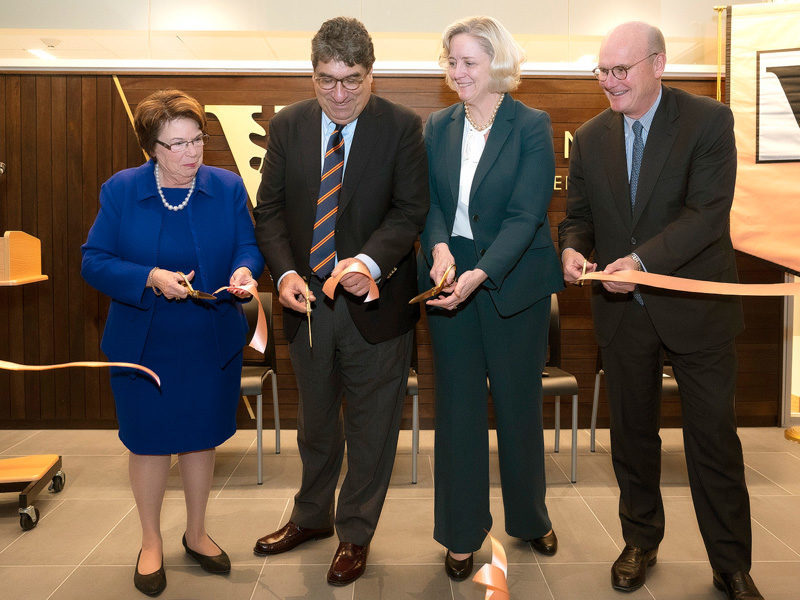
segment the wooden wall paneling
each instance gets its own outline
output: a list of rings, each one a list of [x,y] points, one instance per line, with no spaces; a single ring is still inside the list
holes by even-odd
[[[52,228],[50,247],[52,266],[52,314],[52,351],[58,361],[100,357],[99,341],[109,301],[85,285],[79,277],[79,248],[96,213],[99,187],[113,172],[144,162],[122,104],[109,76],[69,74],[37,76],[51,79],[50,191],[44,176],[48,141],[40,140],[45,131],[42,99],[37,100],[36,200],[51,195],[51,224],[46,223],[47,206],[38,205],[34,213],[41,231]],[[741,357],[737,383],[737,406],[742,424],[777,424],[779,417],[781,315],[780,301],[760,300],[744,302],[748,329],[736,342]],[[253,119],[267,130],[274,106],[314,96],[308,75],[227,76],[215,75],[130,75],[119,78],[132,106],[156,89],[176,87],[196,96],[202,104],[252,104],[264,107]],[[525,77],[514,97],[551,113],[559,188],[554,191],[549,213],[553,237],[565,211],[568,162],[564,157],[564,131],[574,132],[579,124],[607,107],[607,103],[593,77]],[[64,426],[113,426],[113,405],[105,373],[88,374],[77,370],[53,374],[55,400],[41,398],[41,415],[14,413],[11,403],[0,397],[0,425],[39,426],[50,422]],[[588,425],[592,397],[596,350],[589,304],[590,289],[571,287],[560,294],[564,367],[574,371],[580,382],[580,426]],[[379,76],[375,78],[374,92],[412,107],[424,119],[432,112],[457,101],[440,76]],[[286,428],[296,427],[297,391],[285,341],[279,302],[273,299],[281,417]],[[0,151],[10,143],[20,153],[20,85],[20,75],[0,75],[0,127],[18,129],[0,137]],[[418,327],[421,425],[428,428],[434,423],[433,370],[429,335],[423,318]],[[237,170],[219,121],[213,116],[208,120],[211,137],[205,153],[206,163]],[[12,199],[0,208],[0,219],[25,220],[20,173],[16,172],[0,180],[0,191]],[[759,282],[781,280],[779,271],[750,257],[739,257],[742,281]],[[10,317],[0,321],[0,334],[19,326],[23,300],[12,293],[0,297],[0,305]],[[713,80],[677,80],[667,84],[713,96]],[[666,401],[663,407],[665,425],[680,423],[680,407],[677,401]],[[38,294],[37,327],[45,332],[48,297],[40,288]],[[545,423],[552,425],[553,403],[545,401]],[[16,376],[0,376],[0,394],[5,381],[10,392]],[[608,422],[603,390],[600,417],[601,427]],[[238,421],[243,428],[254,426],[242,410]],[[410,425],[410,401],[404,408],[404,427]],[[261,278],[261,289],[273,288],[268,274]],[[571,416],[568,408],[561,412],[565,428]],[[265,426],[271,427],[271,411],[266,411]],[[770,366],[765,369],[758,363],[769,356]],[[265,147],[265,139],[254,136],[257,144]]]
[[[7,318],[10,303],[8,294],[0,289],[0,358],[6,359],[10,358],[9,349],[10,344],[9,335],[9,322]],[[6,98],[6,77],[0,74],[0,162],[8,163],[9,155],[6,136],[7,103]],[[10,384],[11,372],[0,370],[0,419],[11,419]],[[0,178],[0,233],[4,233],[7,228],[7,174],[2,174]]]
[[[98,155],[101,150],[98,137],[98,122],[100,110],[97,91],[97,76],[82,76],[81,81],[81,146],[82,150],[80,200],[73,207],[81,214],[81,226],[77,233],[80,235],[80,242],[70,250],[80,256],[80,246],[85,240],[96,215],[98,203]],[[81,306],[82,314],[80,320],[82,324],[82,356],[91,356],[95,354],[99,345],[98,326],[99,293],[85,283],[77,272],[83,295]],[[83,370],[85,393],[84,411],[86,419],[98,419],[100,414],[100,371],[96,369]],[[75,263],[80,267],[80,261],[76,259]],[[108,148],[104,147],[101,151],[108,152]]]
[[[70,353],[69,338],[69,301],[68,264],[72,258],[67,220],[68,192],[68,182],[67,165],[68,158],[67,103],[67,76],[52,76],[51,93],[51,137],[52,159],[51,171],[52,185],[52,200],[51,207],[54,225],[49,243],[52,254],[52,271],[48,273],[54,295],[53,308],[53,333],[54,359],[56,363],[67,362],[74,356]],[[59,423],[69,423],[71,409],[71,376],[77,373],[73,370],[58,370],[53,373],[55,389],[55,412],[54,419]]]
[[[21,192],[22,231],[38,237],[37,208],[38,203],[36,170],[37,156],[37,143],[36,76],[27,75],[21,78],[20,92],[21,100],[21,137],[20,162],[22,166]],[[21,342],[23,346],[23,359],[26,364],[37,364],[39,360],[39,342],[38,313],[39,285],[26,285],[21,288],[22,296],[22,322],[25,334]],[[40,401],[39,392],[40,380],[37,373],[24,373],[24,392],[25,414],[40,418]]]
[[[82,167],[84,150],[91,150],[83,147],[82,116],[82,76],[67,77],[66,102],[67,131],[66,145],[67,201],[64,207],[64,221],[67,227],[67,301],[69,306],[68,319],[68,344],[70,356],[83,356],[84,351],[83,334],[83,320],[84,284],[80,276],[80,263],[76,260],[80,245],[84,242],[82,211]],[[85,372],[79,369],[71,369],[69,390],[70,404],[70,420],[78,421],[86,419],[85,389]]]
[[[53,313],[53,247],[52,243],[53,229],[52,178],[52,78],[47,76],[36,76],[36,83],[36,149],[35,170],[31,170],[35,175],[36,186],[37,228],[36,236],[40,239],[42,251],[42,272],[51,278],[46,281],[28,287],[34,288],[38,294],[37,318],[39,335],[37,340],[39,351],[38,364],[54,364]],[[39,408],[39,417],[43,419],[55,419],[55,402],[54,371],[46,371],[36,374],[40,389]],[[26,316],[25,329],[30,333]]]
[[[7,105],[6,121],[7,165],[5,176],[7,185],[6,192],[6,230],[22,230],[22,179],[23,167],[21,160],[23,137],[21,126],[22,105],[20,76],[9,76],[6,80],[6,97]],[[8,288],[2,292],[8,297],[9,341],[9,351],[8,355],[13,362],[24,362],[24,352],[22,322],[23,310],[23,296],[21,288]],[[11,419],[21,419],[25,417],[25,379],[23,374],[13,372],[10,376],[10,386],[9,395]]]

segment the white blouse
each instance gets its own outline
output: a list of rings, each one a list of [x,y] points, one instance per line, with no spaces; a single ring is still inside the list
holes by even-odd
[[[465,116],[464,123],[464,130],[462,139],[459,193],[452,235],[473,239],[469,216],[469,203],[471,187],[478,164],[482,155],[491,126],[481,131],[474,129]]]

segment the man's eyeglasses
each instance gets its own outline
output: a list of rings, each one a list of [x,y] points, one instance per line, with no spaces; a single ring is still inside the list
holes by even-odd
[[[318,86],[323,90],[331,90],[336,87],[337,83],[341,83],[346,90],[353,91],[357,90],[364,81],[364,77],[358,76],[351,76],[340,79],[327,76],[314,76],[314,79]]]
[[[617,65],[610,68],[595,67],[592,72],[599,81],[606,81],[610,72],[618,80],[625,80],[629,71],[635,66],[644,61],[654,56],[658,56],[658,52],[653,52],[644,58],[630,65]]]
[[[156,143],[162,146],[173,153],[178,153],[187,151],[189,145],[203,147],[209,138],[209,134],[201,134],[192,140],[177,142],[168,144],[156,139]]]

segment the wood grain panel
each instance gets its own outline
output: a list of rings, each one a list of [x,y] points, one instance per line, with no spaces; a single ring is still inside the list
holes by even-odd
[[[43,268],[50,280],[24,288],[0,288],[0,358],[38,362],[103,359],[98,346],[109,302],[80,279],[80,247],[96,214],[100,185],[116,171],[141,164],[143,158],[111,76],[92,74],[0,74],[0,160],[8,164],[8,172],[0,178],[0,228],[22,229],[42,239]],[[0,372],[0,427],[115,427],[114,408],[107,372],[63,371],[31,376]],[[741,425],[777,425],[780,417],[780,367],[783,305],[779,299],[744,299],[747,330],[736,340],[741,364],[737,376],[737,411]],[[205,104],[250,104],[263,106],[253,119],[267,130],[275,107],[314,96],[309,75],[132,75],[119,78],[132,107],[152,91],[169,87],[183,89]],[[592,77],[525,77],[515,97],[551,113],[558,181],[549,212],[553,236],[565,210],[568,161],[564,156],[565,131],[574,132],[579,124],[604,109],[608,103]],[[576,373],[580,387],[579,423],[586,426],[590,417],[597,349],[592,328],[588,289],[571,287],[560,294],[563,367]],[[423,118],[457,100],[439,76],[377,76],[374,81],[374,92],[412,107]],[[281,419],[284,427],[295,428],[298,396],[284,334],[279,303],[273,300]],[[424,318],[417,327],[421,425],[428,428],[434,424],[433,367],[428,330]],[[205,162],[236,171],[235,162],[217,118],[210,116]],[[741,255],[737,256],[742,282],[780,282],[782,274],[759,259]],[[696,93],[714,96],[714,80],[676,80],[667,83]],[[663,401],[663,425],[680,424],[680,403],[676,397]],[[552,399],[544,399],[545,424],[552,427],[554,411]],[[601,394],[600,426],[608,425],[604,389]],[[242,427],[254,427],[242,405],[238,420]],[[569,427],[569,402],[562,407],[562,427]],[[410,426],[410,401],[404,408],[404,426]],[[259,281],[263,290],[272,288],[267,274]],[[271,411],[265,409],[265,427],[272,426]],[[267,139],[253,135],[254,142],[264,147]]]

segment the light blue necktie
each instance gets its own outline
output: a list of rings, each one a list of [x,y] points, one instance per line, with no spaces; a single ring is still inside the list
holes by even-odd
[[[639,176],[643,154],[644,146],[642,135],[643,126],[639,121],[635,121],[632,125],[634,136],[632,155],[630,181],[630,188],[631,210],[633,211],[636,202],[636,198]]]
[[[631,212],[633,212],[635,206],[639,175],[642,161],[644,146],[642,135],[643,125],[637,120],[632,125],[634,136],[632,155],[630,181],[630,190]],[[632,291],[635,301],[641,305],[644,305],[643,299],[637,287]]]

